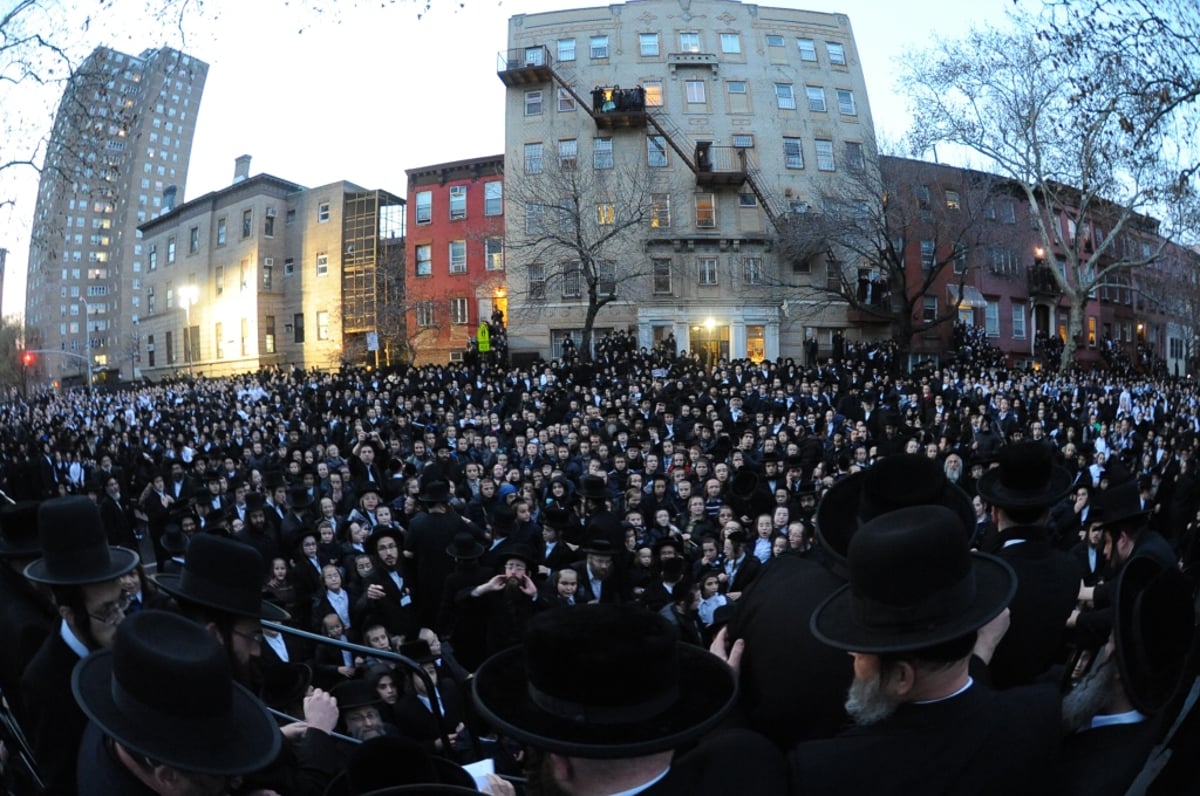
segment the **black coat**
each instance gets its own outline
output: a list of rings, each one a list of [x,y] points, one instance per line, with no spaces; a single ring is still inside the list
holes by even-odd
[[[47,599],[35,591],[30,583],[7,566],[7,562],[0,561],[0,688],[9,694],[17,694],[22,674],[53,628],[56,627],[57,612]],[[13,708],[19,712],[23,707],[16,699]]]
[[[1122,796],[1144,766],[1158,735],[1159,722],[1152,718],[1136,724],[1109,725],[1073,734],[1064,739],[1055,792],[1063,796]]]
[[[86,722],[85,716],[74,700],[71,685],[72,670],[80,659],[62,639],[56,624],[26,669],[21,682],[23,705],[24,728],[38,764],[39,773],[47,786],[46,794],[74,795],[76,791],[76,771],[78,750]]]
[[[466,724],[467,715],[463,697],[457,683],[446,674],[439,673],[437,689],[441,697],[441,702],[444,713],[441,719],[441,728],[431,712],[410,688],[395,706],[394,713],[396,725],[402,735],[418,742],[430,753],[435,753],[435,742],[441,738],[443,727],[446,735],[452,734],[460,723]],[[453,757],[453,750],[440,752],[447,757]]]
[[[904,704],[890,717],[870,726],[851,728],[835,738],[801,744],[790,754],[791,793],[808,795],[839,794],[973,796],[1051,793],[1051,771],[1058,757],[1060,701],[1056,690],[1048,685],[996,692],[977,684],[956,697],[928,704]]]
[[[641,792],[639,796],[738,796],[778,794],[786,794],[786,765],[782,754],[765,738],[749,731],[740,729],[720,732],[710,736],[689,752],[675,758],[667,776],[651,787]]]

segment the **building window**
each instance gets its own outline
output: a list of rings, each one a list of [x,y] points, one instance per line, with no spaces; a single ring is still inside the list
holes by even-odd
[[[285,221],[288,225],[295,223],[296,213],[296,208],[288,208],[285,214]]]
[[[252,233],[252,222],[253,214],[252,209],[247,209],[243,211],[242,218],[242,228],[241,235],[242,239],[246,239],[250,237]]]
[[[863,147],[860,142],[845,142],[844,146],[846,166],[850,171],[857,172],[862,172],[865,168],[865,161]]]
[[[330,202],[322,202],[318,204],[317,213],[317,219],[318,223],[327,223],[330,219]]]
[[[504,251],[502,238],[487,238],[485,241],[485,270],[492,271],[504,270]]]
[[[720,33],[720,40],[721,52],[725,54],[741,54],[740,36],[736,33]]]
[[[804,169],[804,162],[800,138],[790,137],[784,137],[783,142],[786,168],[793,169]]]
[[[661,107],[663,104],[663,85],[662,81],[646,81],[643,83],[644,97],[646,107]]]
[[[293,339],[294,343],[301,344],[305,342],[304,314],[298,313],[293,315]]]
[[[562,62],[576,61],[576,42],[574,38],[570,39],[561,39],[557,41],[557,61]]]
[[[999,306],[997,302],[989,299],[986,303],[985,314],[985,329],[987,337],[1000,337]]]
[[[467,193],[467,186],[463,185],[452,186],[449,191],[449,208],[451,220],[466,219]]]
[[[671,222],[670,193],[653,193],[651,196],[651,228],[660,229],[665,229],[670,227]]]
[[[816,139],[815,144],[818,171],[835,171],[835,166],[833,144],[831,140]]]
[[[284,262],[284,273],[285,277],[290,277],[294,275],[295,271],[295,267],[294,258],[286,258]]]
[[[167,241],[167,252],[166,261],[168,265],[172,264],[176,262],[176,241],[175,237],[169,237]]]
[[[502,214],[503,210],[503,183],[498,181],[485,182],[484,189],[484,216],[497,216]]]
[[[615,223],[615,206],[610,203],[599,203],[597,206],[597,224],[601,226],[611,225]]]
[[[612,296],[616,294],[616,273],[614,261],[608,260],[603,260],[596,263],[596,285],[598,293],[602,296]]]
[[[567,89],[561,87],[557,89],[557,110],[560,112],[570,112],[575,110],[575,99]]]
[[[945,193],[946,206],[948,210],[955,211],[959,211],[961,208],[960,196],[957,191],[947,190]]]
[[[806,90],[808,109],[815,112],[823,112],[827,111],[825,94],[823,87],[817,86],[807,86]]]
[[[658,57],[660,53],[659,38],[659,33],[641,33],[639,36],[639,49],[641,57]]]
[[[273,355],[276,351],[276,345],[275,316],[271,315],[264,316],[263,329],[264,327],[264,353]]]
[[[955,244],[953,252],[954,262],[954,273],[960,275],[966,273],[969,265],[968,260],[968,247],[964,242],[959,242]]]
[[[1015,206],[1013,202],[1004,202],[1001,206],[1002,221],[1007,224],[1016,224],[1016,217]]]
[[[415,247],[416,270],[415,272],[416,276],[431,276],[432,272],[432,256],[431,252],[432,248],[430,244],[420,244]]]
[[[527,234],[537,234],[543,231],[544,204],[538,202],[525,202],[525,230]]]
[[[826,42],[826,47],[830,65],[846,66],[846,60],[845,49],[843,44],[834,42]]]
[[[464,325],[469,322],[468,311],[468,305],[467,298],[450,298],[450,319],[452,324],[457,325]]]
[[[609,44],[607,35],[590,36],[589,46],[590,58],[595,59],[605,59],[609,57]]]
[[[189,253],[194,254],[198,253],[200,244],[200,232],[198,226],[192,226],[189,231]]]
[[[328,255],[323,253],[316,256],[316,276],[321,277],[327,276],[329,272],[329,264]]]
[[[797,38],[796,40],[801,59],[803,62],[816,62],[817,58],[814,40],[806,38]]]
[[[451,274],[462,273],[466,273],[467,268],[466,257],[466,244],[465,240],[457,240],[449,242],[449,271]]]
[[[262,290],[269,291],[273,289],[273,276],[274,266],[271,264],[264,264],[262,267]]]
[[[743,273],[745,283],[749,285],[760,285],[763,281],[763,262],[761,257],[745,257],[743,260]]]
[[[533,263],[528,266],[527,273],[527,292],[530,300],[545,300],[546,296],[546,278],[544,265],[540,263]]]
[[[718,284],[718,260],[714,257],[702,257],[697,259],[698,271],[698,283],[702,286],[713,286]]]
[[[527,91],[524,94],[524,116],[530,116],[541,115],[543,106],[543,93],[539,90]]]
[[[167,331],[165,334],[166,360],[168,365],[174,364],[176,361],[176,354],[173,345],[173,341],[174,335],[172,331]]]
[[[528,143],[524,145],[524,170],[526,174],[538,174],[542,173],[543,167],[543,144],[539,142],[537,143]]]
[[[738,203],[739,207],[748,208],[754,208],[758,206],[758,201],[756,195],[752,192],[743,192],[738,194]]]
[[[157,270],[158,264],[158,257],[156,244],[151,244],[148,248],[148,270],[153,271]]]
[[[838,102],[839,112],[844,115],[857,115],[856,106],[853,92],[851,90],[837,89],[836,91]]]
[[[594,169],[612,169],[614,164],[613,155],[612,138],[596,138],[593,145]]]
[[[1012,317],[1013,339],[1025,339],[1026,335],[1025,308],[1022,304],[1012,304]]]
[[[578,147],[576,138],[575,139],[562,140],[558,142],[558,150],[559,166],[560,170],[574,170],[577,165],[577,149]]]
[[[749,149],[754,147],[754,139],[752,134],[734,134],[732,137],[732,143],[733,147],[741,149]]]
[[[166,286],[166,309],[170,310],[175,307],[174,290],[171,283],[168,282]]]
[[[716,228],[716,204],[715,195],[711,193],[695,194],[695,216],[697,228]]]
[[[427,224],[432,222],[432,191],[421,191],[416,193],[416,205],[415,216],[417,224]]]
[[[649,167],[658,168],[668,167],[668,160],[666,148],[667,145],[665,137],[660,135],[649,135],[647,138],[647,162]]]
[[[653,288],[654,295],[668,295],[672,293],[671,270],[671,260],[666,258],[657,258],[652,260]]]
[[[147,313],[153,315],[156,310],[156,298],[154,286],[148,286],[146,289],[147,309]]]
[[[579,298],[582,294],[582,275],[579,261],[572,261],[562,263],[562,298]]]
[[[268,208],[264,221],[264,236],[269,238],[274,236],[274,232],[275,218],[273,208]]]
[[[698,32],[680,32],[680,51],[684,53],[700,53],[700,37]]]
[[[795,99],[793,89],[793,85],[789,83],[775,83],[774,87],[778,108],[783,109],[795,109]]]
[[[935,241],[930,239],[922,239],[920,242],[921,262],[922,268],[931,269],[936,265],[936,252]]]
[[[765,36],[767,47],[785,47],[785,38],[781,35],[769,34]]]
[[[686,101],[690,104],[702,104],[706,103],[706,94],[704,81],[700,80],[689,80],[685,82]]]
[[[317,339],[321,341],[329,340],[329,311],[317,311],[316,315],[317,331]]]
[[[938,301],[936,296],[925,296],[922,301],[922,322],[927,323],[932,323],[937,320],[938,312]]]
[[[217,231],[216,242],[218,246],[223,246],[226,244],[227,236],[227,226],[225,217],[217,220]]]
[[[745,113],[749,112],[749,103],[746,83],[743,81],[730,81],[726,84],[728,109],[729,113]]]

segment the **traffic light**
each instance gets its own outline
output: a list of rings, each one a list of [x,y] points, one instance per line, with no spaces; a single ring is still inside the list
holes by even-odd
[[[22,360],[23,366],[27,368],[32,366],[35,364],[36,358],[34,354],[29,352],[23,354]]]

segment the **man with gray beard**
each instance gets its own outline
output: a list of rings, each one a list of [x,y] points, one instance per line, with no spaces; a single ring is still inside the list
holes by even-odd
[[[1132,558],[1121,571],[1116,587],[1113,631],[1106,644],[1095,653],[1093,669],[1063,699],[1063,723],[1066,733],[1056,791],[1067,796],[1124,794],[1138,775],[1163,728],[1163,719],[1170,714],[1163,710],[1178,689],[1193,636],[1193,614],[1187,582],[1179,571],[1145,555]]]
[[[851,539],[848,554],[849,582],[817,608],[809,622],[814,635],[826,645],[851,653],[855,675],[844,707],[857,725],[831,739],[800,744],[792,751],[790,792],[797,794],[1032,794],[1050,792],[1046,774],[1057,757],[1060,704],[1056,689],[1045,685],[995,692],[970,676],[972,653],[987,660],[1006,628],[1007,605],[1016,590],[1015,575],[1003,560],[968,550],[969,529],[960,515],[942,506],[915,506],[884,513],[864,524]]]

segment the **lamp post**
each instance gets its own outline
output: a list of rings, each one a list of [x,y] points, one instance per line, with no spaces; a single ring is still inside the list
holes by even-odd
[[[91,354],[91,343],[90,330],[88,329],[89,311],[87,302],[85,298],[80,298],[77,303],[83,308],[83,331],[85,338],[84,354],[86,365],[86,370],[87,386],[89,395],[94,395],[93,362]]]
[[[190,328],[190,307],[197,302],[198,294],[198,288],[194,285],[185,285],[180,288],[180,300],[185,312],[184,344],[186,364],[189,377],[193,375],[192,363],[195,355]]]

